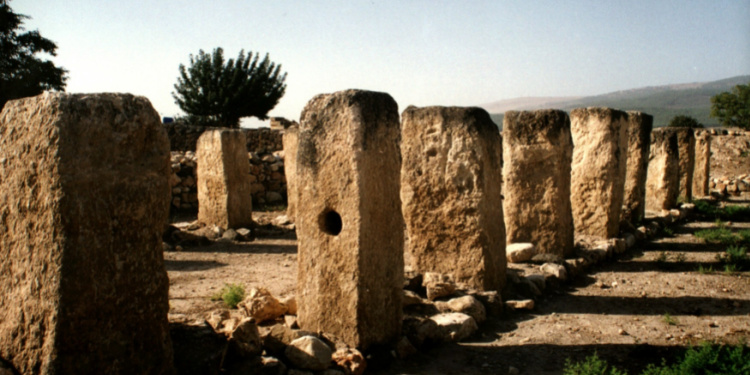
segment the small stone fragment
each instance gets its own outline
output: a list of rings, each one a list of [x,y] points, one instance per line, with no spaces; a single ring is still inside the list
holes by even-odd
[[[257,327],[250,317],[242,320],[236,328],[232,332],[229,337],[229,346],[239,355],[245,358],[260,354],[263,350],[260,335]]]
[[[510,244],[506,246],[506,253],[507,261],[511,263],[519,263],[529,261],[536,253],[535,246],[530,243],[516,243],[514,244]]]
[[[237,306],[242,309],[244,309],[245,313],[256,320],[256,322],[260,323],[278,318],[285,314],[287,309],[267,290],[263,288],[253,288],[247,298]]]
[[[285,351],[285,355],[294,366],[303,369],[307,369],[317,371],[328,368],[332,360],[332,350],[323,341],[313,336],[303,336],[292,341],[287,347]]]
[[[475,332],[478,328],[476,321],[470,316],[466,314],[452,312],[454,313],[444,313],[432,316],[429,320],[435,322],[437,326],[435,333],[436,336],[431,338],[441,341],[459,341],[465,339]]]
[[[564,266],[559,264],[553,263],[546,263],[539,267],[541,271],[547,274],[551,274],[552,275],[559,280],[563,281],[567,280],[567,272]]]
[[[399,359],[404,359],[408,357],[417,353],[418,351],[416,347],[410,342],[408,338],[404,336],[396,343],[395,350],[396,354]]]
[[[402,300],[403,306],[408,306],[422,303],[422,300],[420,296],[416,293],[410,290],[403,290],[403,298]]]
[[[354,375],[361,375],[364,373],[367,366],[367,362],[361,352],[353,348],[342,348],[334,352],[332,356],[333,361],[339,366],[343,368],[347,371],[347,374]]]
[[[525,309],[526,310],[533,310],[534,308],[534,300],[511,300],[505,301],[505,303],[506,307],[511,308],[517,310]]]
[[[447,275],[440,274],[438,273],[428,272],[424,274],[423,283],[427,291],[427,298],[430,300],[434,300],[438,298],[450,296],[455,293],[456,287],[451,278]]]
[[[482,303],[472,296],[468,295],[448,300],[447,305],[451,311],[467,314],[473,318],[478,323],[482,323],[486,318],[486,311]]]

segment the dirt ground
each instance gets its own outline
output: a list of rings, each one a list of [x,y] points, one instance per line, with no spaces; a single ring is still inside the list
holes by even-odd
[[[530,312],[506,312],[503,317],[489,319],[475,336],[464,342],[425,348],[418,354],[405,360],[393,360],[386,355],[370,359],[368,373],[385,374],[506,374],[512,365],[522,374],[561,374],[566,359],[580,360],[596,352],[611,363],[637,374],[649,363],[659,363],[662,358],[672,359],[691,346],[705,341],[733,343],[750,338],[750,272],[725,274],[715,257],[726,247],[706,244],[692,235],[695,231],[713,226],[714,222],[690,222],[674,226],[674,236],[641,243],[613,261],[596,266],[587,273],[537,299],[535,309]],[[293,231],[270,230],[251,243],[218,243],[165,253],[166,266],[170,277],[170,321],[175,322],[201,321],[212,310],[220,308],[222,304],[209,299],[226,283],[239,283],[247,288],[265,287],[278,297],[294,294],[296,274],[296,241]],[[266,223],[280,213],[255,213],[257,222]],[[731,229],[750,229],[750,218],[746,222],[730,223]],[[700,266],[716,270],[709,273],[697,272]],[[667,314],[673,320],[671,325],[665,321]],[[734,203],[748,204],[747,200]]]

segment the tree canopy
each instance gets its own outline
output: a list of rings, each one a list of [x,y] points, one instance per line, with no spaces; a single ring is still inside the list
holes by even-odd
[[[200,50],[197,56],[190,55],[190,62],[188,67],[180,63],[179,68],[180,73],[173,95],[177,105],[192,118],[206,120],[219,126],[239,128],[239,120],[244,117],[255,117],[262,120],[267,119],[268,112],[275,107],[285,92],[286,86],[285,82],[286,74],[281,72],[281,66],[270,61],[267,54],[261,61],[257,53],[240,51],[236,59],[230,59],[225,62],[222,48],[217,48],[209,55]],[[203,125],[207,121],[197,121]]]
[[[675,127],[698,128],[703,128],[703,125],[699,123],[696,119],[690,116],[682,115],[677,115],[670,120],[668,127]]]
[[[712,105],[711,109],[710,116],[719,120],[722,125],[728,127],[737,127],[750,130],[750,83],[743,85],[737,85],[729,92],[724,92],[712,97],[711,100]]]
[[[65,69],[57,67],[50,61],[39,58],[36,54],[43,53],[55,56],[57,47],[54,42],[41,36],[38,30],[25,32],[23,25],[24,19],[28,19],[28,16],[14,13],[6,0],[0,0],[0,109],[10,100],[37,95],[46,90],[55,90],[64,91],[67,78]]]

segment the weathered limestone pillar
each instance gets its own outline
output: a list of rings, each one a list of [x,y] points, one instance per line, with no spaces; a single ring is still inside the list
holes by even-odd
[[[25,374],[168,374],[173,372],[172,351],[168,323],[168,279],[163,260],[161,236],[168,219],[170,196],[169,140],[156,112],[146,98],[123,94],[76,94],[46,93],[39,96],[8,102],[0,115],[0,261],[0,355]]]
[[[646,201],[646,184],[653,123],[653,116],[640,112],[628,111],[628,153],[622,220],[635,224],[645,217]]]
[[[297,162],[298,192],[297,218],[298,250],[298,282],[297,286],[298,322],[302,330],[331,332],[349,344],[361,348],[398,339],[401,330],[403,273],[403,221],[399,196],[400,136],[397,104],[389,94],[355,90],[348,90],[329,94],[319,95],[310,100],[301,114]]]
[[[574,146],[571,177],[571,201],[575,230],[583,234],[608,238],[618,235],[624,192],[625,176],[627,160],[627,127],[627,113],[609,108],[592,108],[578,108],[571,111],[571,127]]]
[[[413,270],[421,273],[434,272],[451,275],[455,281],[477,289],[500,290],[504,286],[506,265],[505,248],[505,229],[503,220],[501,186],[502,182],[502,143],[498,129],[487,112],[480,108],[434,107],[418,108],[411,106],[402,113],[402,130],[401,151],[403,160],[401,168],[401,197],[408,238],[405,251]]]
[[[662,210],[674,208],[677,202],[677,198],[679,193],[679,151],[677,135],[674,129],[663,128],[652,131],[651,137],[651,145],[648,168],[648,173],[646,189],[646,209],[650,211],[654,211],[658,212]]]
[[[296,171],[297,165],[298,144],[299,132],[299,125],[295,122],[290,122],[284,129],[282,138],[284,153],[284,168],[287,190],[287,207],[286,214],[290,221],[296,222],[298,191],[298,179]]]
[[[674,128],[677,135],[679,151],[679,193],[678,197],[682,199],[686,202],[692,201],[692,197],[693,177],[695,161],[695,138],[693,128]]]
[[[706,131],[696,132],[695,145],[695,160],[693,178],[693,182],[692,195],[703,197],[709,195],[710,166],[711,146],[712,136]]]
[[[210,225],[215,225],[225,229],[247,227],[252,226],[252,203],[249,160],[246,143],[246,136],[243,131],[235,129],[222,129],[218,130],[207,130],[199,138],[196,146],[197,168],[197,189],[199,205],[198,216],[198,221]]]
[[[503,209],[508,243],[516,243],[529,242],[535,244],[538,253],[549,253],[564,256],[572,254],[574,247],[574,232],[571,208],[570,191],[571,166],[573,147],[570,129],[570,119],[564,111],[556,110],[542,110],[527,112],[506,111],[503,122],[503,184],[504,192]]]

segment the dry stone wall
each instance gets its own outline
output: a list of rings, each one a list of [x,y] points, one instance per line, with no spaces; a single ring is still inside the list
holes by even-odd
[[[452,276],[454,281],[482,290],[501,290],[505,280],[505,230],[503,219],[501,191],[502,179],[502,143],[497,127],[491,120],[487,112],[479,108],[441,107],[409,107],[402,113],[402,129],[401,150],[403,161],[401,167],[401,199],[407,235],[405,255],[412,270],[420,273],[435,272]]]
[[[575,108],[570,114],[572,135],[574,145],[571,178],[571,201],[575,230],[583,234],[607,238],[618,235],[623,200],[627,157],[627,136],[628,122],[626,113],[611,108]]]
[[[622,220],[635,224],[645,217],[646,201],[646,185],[649,157],[651,142],[651,135],[653,124],[653,116],[640,112],[628,111],[628,153]]]
[[[169,143],[157,113],[146,98],[123,94],[75,94],[47,93],[40,96],[7,102],[0,117],[0,284],[0,356],[11,361],[22,374],[173,374],[172,353],[167,316],[169,284],[162,255],[161,235],[168,218],[169,194]]]
[[[392,342],[400,336],[402,309],[402,290],[404,277],[403,238],[404,226],[399,198],[400,134],[397,104],[389,94],[355,90],[319,95],[309,101],[301,115],[297,164],[297,175],[299,180],[297,221],[298,251],[298,274],[296,299],[298,307],[298,324],[304,330],[330,332],[349,345],[364,349],[372,345]]]
[[[169,138],[172,151],[196,151],[197,140],[206,130],[217,130],[223,128],[210,128],[199,126],[195,126],[178,123],[168,123],[163,125],[167,131]],[[249,129],[243,128],[239,130],[245,133],[248,151],[262,154],[282,149],[282,135],[280,131],[267,128]]]
[[[503,205],[508,244],[517,243],[534,243],[537,253],[548,253],[564,256],[570,255],[574,249],[574,230],[571,210],[570,183],[573,146],[570,129],[570,119],[565,112],[558,110],[542,110],[530,112],[505,112],[503,127],[503,186],[504,196]]]

